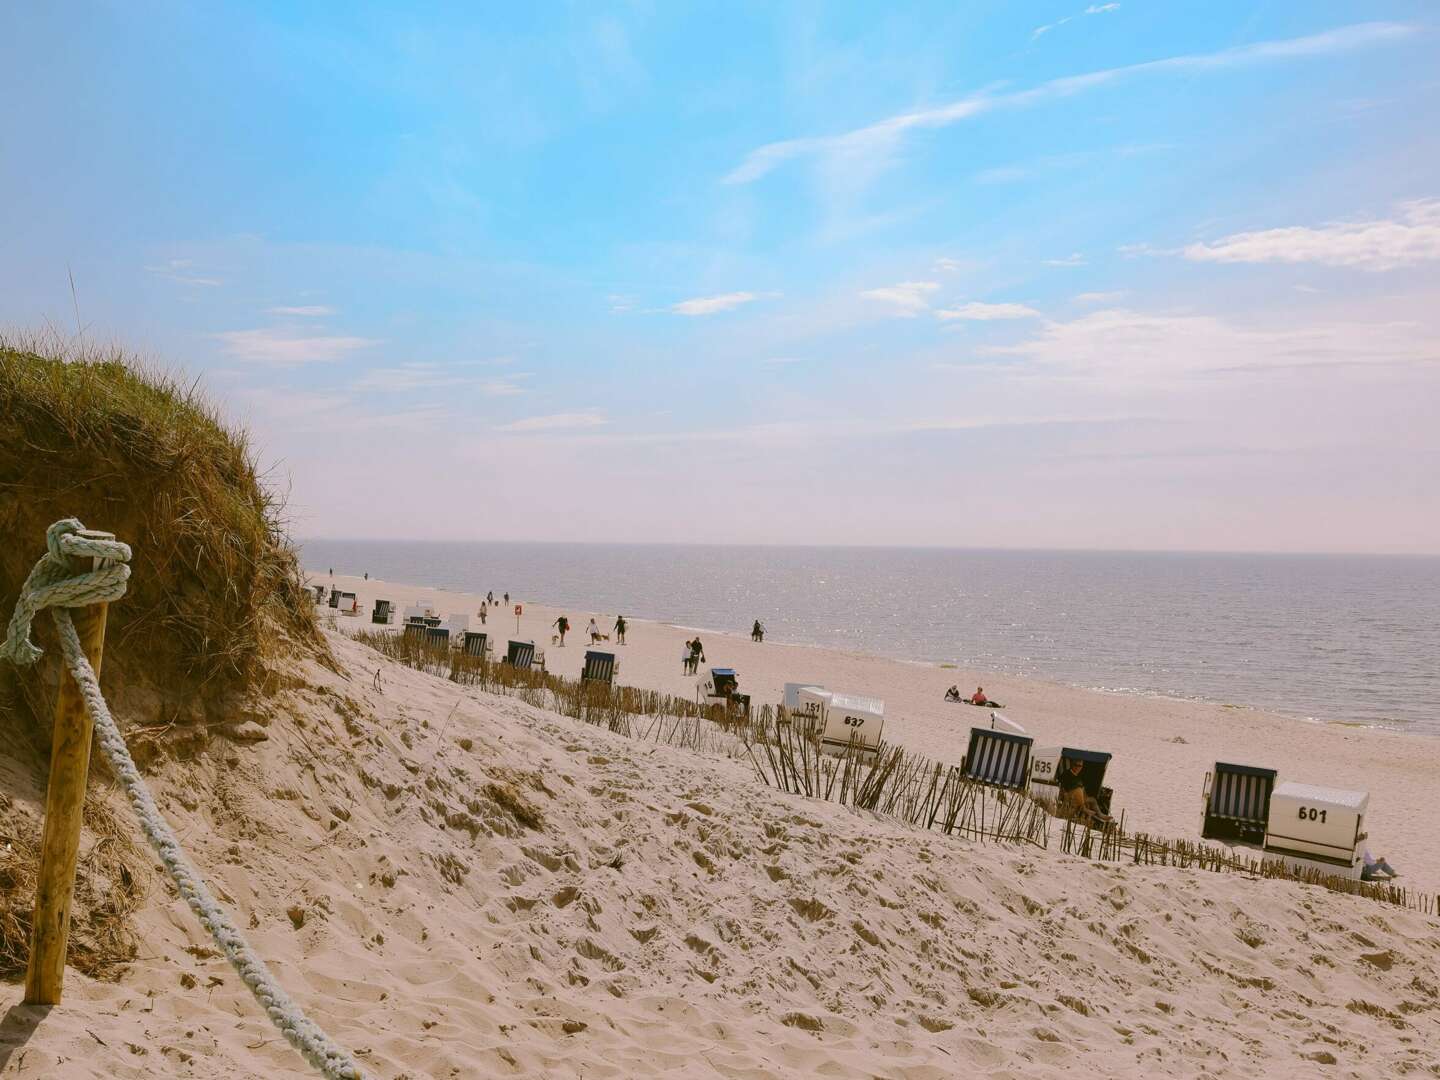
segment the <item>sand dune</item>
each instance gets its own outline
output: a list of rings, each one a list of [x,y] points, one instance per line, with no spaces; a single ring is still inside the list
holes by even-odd
[[[887,702],[886,737],[940,760],[958,761],[965,751],[970,726],[989,722],[985,710],[943,702],[944,689],[956,683],[968,694],[978,685],[1007,706],[1004,715],[1020,721],[1041,745],[1066,745],[1114,753],[1107,775],[1131,831],[1147,831],[1168,837],[1199,839],[1203,780],[1217,760],[1277,768],[1284,779],[1372,792],[1368,829],[1375,849],[1403,871],[1407,885],[1440,893],[1440,835],[1436,832],[1431,788],[1440,771],[1440,739],[1300,720],[1253,709],[1169,698],[1089,691],[1038,680],[902,662],[827,649],[750,642],[747,634],[703,634],[710,662],[735,666],[755,702],[777,702],[786,681],[816,680],[831,688],[878,696]],[[694,694],[694,679],[681,673],[679,655],[690,631],[632,617],[627,646],[619,648],[622,682],[678,694]],[[526,602],[520,633],[545,645],[549,669],[573,678],[579,674],[585,649],[582,632],[592,612],[586,609],[566,609],[573,628],[565,650],[548,646],[558,609]],[[336,575],[342,587],[357,592],[367,611],[377,596],[401,601],[434,600],[441,611],[478,611],[480,596]],[[509,612],[488,619],[502,650],[517,623]],[[601,630],[609,633],[616,613],[596,613]],[[360,620],[340,619],[341,629],[353,629]]]
[[[947,1077],[1368,1075],[1440,1071],[1440,929],[1432,918],[1308,886],[1154,867],[1098,865],[1034,849],[978,845],[765,789],[744,764],[624,738],[507,698],[480,693],[397,665],[337,636],[338,673],[307,664],[269,705],[264,742],[217,741],[202,757],[164,766],[153,781],[166,815],[296,998],[379,1077]],[[69,975],[65,1005],[38,1020],[19,1007],[6,1013],[0,1075],[22,1077],[300,1077],[309,1073],[265,1021],[178,900],[157,884],[142,917],[143,955],[118,984]],[[627,677],[643,664],[645,627],[625,653]]]

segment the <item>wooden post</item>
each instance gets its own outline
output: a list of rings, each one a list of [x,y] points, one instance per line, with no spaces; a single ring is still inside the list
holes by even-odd
[[[61,999],[72,902],[93,729],[79,689],[63,664],[57,701],[39,871],[24,1001],[25,1005],[57,1005]],[[108,604],[103,603],[69,611],[83,650],[98,678],[101,668]],[[83,535],[91,538],[113,540],[113,534],[87,530]],[[109,560],[94,559],[96,570],[108,564]]]

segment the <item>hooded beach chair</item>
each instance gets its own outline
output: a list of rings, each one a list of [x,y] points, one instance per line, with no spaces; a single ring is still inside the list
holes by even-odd
[[[314,602],[317,604],[324,604],[326,597],[326,586],[322,585],[315,585],[311,587],[314,592]]]
[[[535,644],[529,641],[518,641],[511,639],[508,643],[508,647],[505,662],[513,667],[530,670],[538,664],[541,671],[545,670],[543,652],[537,652]]]
[[[422,642],[426,639],[427,628],[422,620],[409,620],[405,625],[403,633],[406,640],[413,639]]]
[[[1030,757],[1033,741],[1031,737],[998,730],[978,728],[971,728],[969,747],[961,769],[966,778],[1002,788],[1023,791],[1028,786]]]
[[[467,655],[484,658],[488,650],[488,634],[484,632],[478,632],[466,631],[464,635],[464,651]]]
[[[1211,775],[1207,775],[1202,833],[1203,838],[1251,844],[1263,844],[1277,775],[1277,770],[1217,762]]]
[[[469,630],[470,616],[465,613],[452,613],[445,621],[445,625],[449,631],[452,638],[457,641],[463,640],[463,635]]]
[[[580,678],[582,682],[594,681],[612,685],[617,668],[615,654],[590,650],[585,653],[584,664]]]
[[[337,589],[332,588],[330,594],[328,602],[328,607],[338,609],[341,595],[341,592]]]
[[[391,601],[377,598],[372,614],[372,623],[386,625],[392,623],[395,614],[394,607]]]
[[[425,641],[428,647],[444,649],[448,648],[450,639],[450,630],[444,627],[429,626],[425,628]]]

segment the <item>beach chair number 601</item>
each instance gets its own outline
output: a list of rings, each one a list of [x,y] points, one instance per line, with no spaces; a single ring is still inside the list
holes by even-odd
[[[1323,809],[1309,808],[1301,806],[1298,812],[1298,820],[1304,820],[1315,821],[1318,819],[1322,824],[1326,822],[1327,814],[1327,810]]]

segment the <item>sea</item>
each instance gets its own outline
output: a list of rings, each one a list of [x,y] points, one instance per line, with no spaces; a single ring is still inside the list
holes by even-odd
[[[624,614],[702,630],[748,633],[755,618],[765,623],[767,640],[838,648],[916,662],[956,665],[1111,691],[1197,699],[1261,708],[1314,720],[1440,734],[1440,557],[1035,551],[912,548],[314,540],[300,544],[304,566],[458,591],[500,595],[574,609],[576,616]]]

